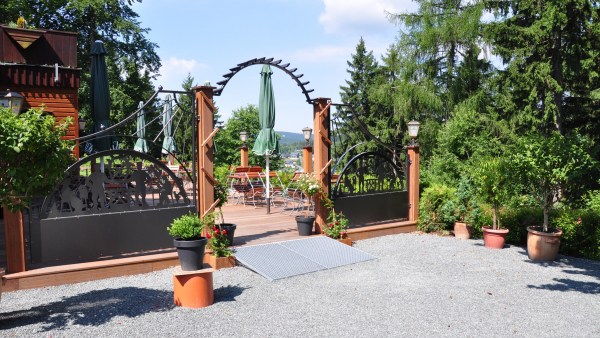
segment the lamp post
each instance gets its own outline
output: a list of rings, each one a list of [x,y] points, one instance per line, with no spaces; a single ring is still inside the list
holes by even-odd
[[[247,140],[247,136],[248,136],[246,131],[241,131],[240,134],[240,140],[242,141],[242,145],[240,149],[241,165],[243,167],[247,167],[248,165],[248,153]]]
[[[419,206],[419,183],[420,163],[419,146],[416,140],[418,134],[420,123],[413,120],[408,123],[408,131],[410,139],[409,147],[407,147],[408,153],[407,153],[409,160],[409,180],[408,184],[409,206],[409,221],[415,222],[415,226],[419,216],[418,204]]]
[[[302,168],[305,173],[308,173],[312,171],[312,148],[310,145],[310,138],[312,133],[312,129],[308,127],[302,128],[302,132],[305,140],[305,145],[303,148],[303,164]]]
[[[418,135],[420,124],[418,121],[412,121],[408,122],[408,132],[410,139],[410,145],[413,146],[417,145],[416,139]]]
[[[8,89],[0,94],[0,106],[8,108],[15,114],[19,114],[24,100],[23,96],[17,92],[13,92]]]

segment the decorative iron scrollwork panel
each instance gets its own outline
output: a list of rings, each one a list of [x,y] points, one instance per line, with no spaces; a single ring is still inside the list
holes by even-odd
[[[382,154],[375,152],[366,152],[357,155],[348,162],[337,179],[332,192],[334,197],[348,196],[381,192],[402,191],[406,190],[406,175],[401,165],[394,164],[389,158]]]
[[[147,155],[129,150],[112,150],[98,153],[83,159],[72,166],[68,169],[63,180],[54,192],[46,198],[42,211],[48,217],[62,217],[151,209],[190,205],[191,203],[185,188],[194,189],[191,175],[184,169],[176,173],[163,163]]]

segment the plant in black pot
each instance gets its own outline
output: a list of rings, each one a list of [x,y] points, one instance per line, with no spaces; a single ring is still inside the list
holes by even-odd
[[[315,217],[311,213],[310,208],[313,204],[313,197],[321,192],[321,186],[314,174],[306,173],[300,175],[297,181],[297,187],[302,193],[301,197],[303,204],[308,204],[308,206],[304,208],[303,215],[299,215],[295,217],[297,223],[299,235],[302,236],[308,236],[313,233]]]
[[[207,243],[207,239],[201,235],[204,229],[204,221],[200,219],[197,215],[191,213],[175,219],[167,229],[169,233],[174,239],[174,246],[176,247],[182,271],[192,271],[202,269],[205,249]]]
[[[217,201],[215,208],[218,209],[213,218],[217,227],[221,230],[225,230],[228,246],[232,246],[234,242],[234,236],[237,225],[232,223],[224,223],[224,215],[222,209],[223,205],[227,202],[228,198],[228,194],[226,186],[216,181],[214,188],[214,200]],[[218,217],[220,223],[215,222]]]
[[[512,155],[512,159],[521,184],[536,200],[543,207],[543,221],[542,226],[528,226],[527,249],[529,258],[534,261],[553,261],[558,253],[562,234],[562,230],[555,227],[551,227],[549,223],[549,214],[555,203],[561,202],[565,195],[565,191],[576,191],[584,180],[585,176],[592,172],[598,164],[592,157],[586,149],[592,149],[590,141],[578,136],[571,136],[567,137],[555,132],[548,136],[533,135],[524,139],[519,151]]]

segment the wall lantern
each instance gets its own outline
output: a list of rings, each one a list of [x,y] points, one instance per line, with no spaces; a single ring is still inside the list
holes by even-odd
[[[79,131],[82,132],[85,130],[86,122],[88,121],[84,120],[86,119],[80,118],[79,117],[78,122]]]
[[[247,142],[247,133],[246,131],[242,131],[241,133],[240,131],[240,140],[241,140],[243,144],[242,145],[243,148],[247,147],[246,140]]]
[[[10,109],[14,114],[19,114],[24,100],[24,97],[20,94],[16,92],[13,92],[8,89],[7,88],[6,92],[0,92],[0,106]]]
[[[302,129],[302,130],[306,144],[306,146],[309,146],[309,143],[312,132],[312,129],[308,127],[306,127]]]

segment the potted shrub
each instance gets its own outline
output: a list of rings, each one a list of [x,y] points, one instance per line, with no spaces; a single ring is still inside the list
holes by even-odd
[[[23,227],[22,218],[22,210],[30,206],[33,196],[43,196],[49,193],[63,177],[65,171],[74,160],[68,141],[64,141],[60,138],[65,135],[71,120],[67,118],[57,125],[53,116],[45,114],[39,109],[32,109],[18,115],[6,108],[0,106],[0,205],[3,209],[7,247],[16,243],[10,243],[11,238],[22,238]],[[19,262],[14,266],[8,265],[8,273],[25,271],[25,262]]]
[[[174,239],[174,246],[176,247],[182,271],[192,271],[202,269],[205,249],[207,243],[207,239],[201,235],[204,229],[204,220],[202,220],[196,215],[191,213],[175,219],[167,229],[169,233]]]
[[[423,190],[419,203],[419,212],[418,229],[428,233],[436,233],[442,235],[447,235],[454,222],[457,220],[456,211],[457,206],[456,197],[456,189],[441,183],[433,183]]]
[[[592,148],[585,140],[577,137],[566,137],[557,133],[553,133],[546,137],[539,135],[531,136],[525,139],[518,152],[513,155],[513,159],[523,186],[540,204],[543,209],[543,221],[542,226],[528,226],[527,248],[529,259],[536,261],[551,261],[555,259],[559,249],[562,230],[549,225],[549,213],[556,202],[560,202],[563,195],[561,191],[569,185],[575,185],[582,176],[591,171],[596,163],[585,149]]]
[[[466,177],[462,177],[459,182],[459,185],[456,191],[455,197],[455,214],[457,219],[454,223],[454,234],[456,238],[465,239],[471,238],[473,231],[472,223],[480,216],[481,212],[480,208],[475,198],[475,193],[473,183]]]
[[[507,161],[502,157],[489,158],[485,158],[476,164],[472,173],[472,179],[478,195],[484,203],[488,203],[492,208],[492,226],[486,226],[482,227],[484,242],[484,246],[489,248],[502,249],[504,246],[506,236],[510,230],[501,227],[499,212],[500,207],[509,194],[509,189],[512,182],[509,181]]]
[[[313,197],[321,191],[320,183],[317,179],[314,174],[308,173],[304,173],[299,176],[297,183],[298,188],[302,193],[308,200],[311,206]],[[315,219],[314,215],[310,215],[310,207],[303,211],[303,215],[299,215],[295,217],[297,223],[298,231],[300,236],[310,236],[313,232]]]

